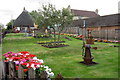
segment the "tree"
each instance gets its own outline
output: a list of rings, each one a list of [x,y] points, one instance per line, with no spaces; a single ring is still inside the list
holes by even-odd
[[[39,17],[36,18],[40,18],[36,20],[39,20],[37,22],[39,23],[37,23],[39,26],[39,28],[42,27],[46,28],[49,27],[53,29],[54,33],[55,33],[55,28],[58,23],[59,19],[58,21],[58,15],[60,11],[59,10],[55,10],[57,9],[51,4],[47,5],[43,5],[43,10],[39,10],[38,15],[39,13]],[[54,34],[54,41],[56,41],[56,34]]]
[[[12,30],[13,26],[13,22],[15,21],[13,18],[11,21],[10,19],[10,23],[9,21],[6,26],[7,26],[7,30]]]
[[[1,22],[0,24],[0,28],[3,29],[4,27],[4,26]]]
[[[58,43],[60,39],[60,34],[64,28],[69,26],[73,20],[73,15],[69,10],[69,5],[68,8],[63,8],[61,11],[60,15],[58,16],[60,16],[59,20],[60,18],[59,22],[60,26],[58,26]]]
[[[30,16],[31,15],[34,22],[36,24],[40,27],[43,27],[41,25],[43,24],[41,20],[43,20],[43,17],[41,13],[36,11],[37,10],[30,12]]]
[[[41,10],[38,11],[40,12],[34,11],[32,11],[31,15],[33,16],[34,20],[36,23],[37,24],[39,25],[39,29],[41,27],[47,28],[48,26],[53,29],[54,33],[54,41],[56,41],[56,36],[55,32],[58,31],[59,35],[58,36],[58,42],[60,39],[60,34],[63,29],[69,25],[70,25],[71,21],[72,23],[73,16],[71,12],[70,13],[69,8],[63,8],[62,10],[58,10],[51,4],[47,5],[43,5],[43,9]],[[55,29],[56,27],[57,29],[58,30]]]

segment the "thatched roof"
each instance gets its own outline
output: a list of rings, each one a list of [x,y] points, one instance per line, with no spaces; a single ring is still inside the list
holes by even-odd
[[[92,27],[105,26],[120,26],[120,20],[118,20],[120,16],[120,14],[111,14],[113,15],[109,15],[97,17],[92,18],[84,19],[86,22],[86,27]],[[76,26],[81,26],[79,27],[83,26],[83,20],[75,20],[74,22],[73,20],[73,25]]]
[[[34,25],[32,18],[28,12],[29,11],[24,10],[26,9],[24,8],[23,12],[20,14],[13,24],[13,26],[18,27],[33,27]]]

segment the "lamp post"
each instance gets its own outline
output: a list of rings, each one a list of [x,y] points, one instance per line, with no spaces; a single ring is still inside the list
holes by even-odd
[[[84,19],[83,22],[84,31],[85,35],[84,33],[85,37],[85,41],[86,39],[86,21]]]

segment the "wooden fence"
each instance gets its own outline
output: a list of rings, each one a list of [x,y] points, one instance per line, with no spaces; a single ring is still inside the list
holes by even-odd
[[[92,34],[94,38],[100,39],[113,40],[120,40],[120,35],[119,37],[120,33],[120,29],[102,29],[100,30],[92,30]],[[73,34],[84,35],[85,36],[86,35],[87,37],[87,31],[84,31],[86,30],[78,27],[68,27],[67,29],[66,27],[64,31],[63,29],[63,33],[68,33]],[[86,32],[86,33],[85,34],[85,32]]]
[[[120,32],[119,30],[93,30],[92,33],[93,37],[99,39],[113,40],[120,40],[119,36]]]
[[[33,68],[28,69],[28,72],[26,73],[27,75],[24,74],[23,68],[20,64],[17,71],[15,68],[15,63],[11,61],[10,62],[6,62],[2,61],[0,63],[0,80],[10,80],[8,79],[12,80],[10,79],[15,80],[50,80],[50,78],[48,78],[48,73],[47,75],[46,71],[39,72],[41,73],[39,74],[40,73],[35,73],[35,70],[34,72]],[[55,80],[63,80],[64,78],[60,75],[62,74],[57,74],[55,78]]]

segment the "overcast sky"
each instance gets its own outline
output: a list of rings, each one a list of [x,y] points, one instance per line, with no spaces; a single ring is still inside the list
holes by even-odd
[[[51,4],[53,4],[57,7],[55,8],[61,9],[63,7],[67,7],[69,4],[71,7],[71,9],[85,10],[90,11],[95,11],[97,9],[100,11],[98,12],[101,16],[106,15],[114,14],[118,13],[118,4],[119,0],[0,0],[0,23],[1,23],[5,25],[12,19],[16,19],[20,14],[23,10],[24,6],[25,7],[27,11],[37,10],[42,7],[40,6],[43,4],[53,3]]]

